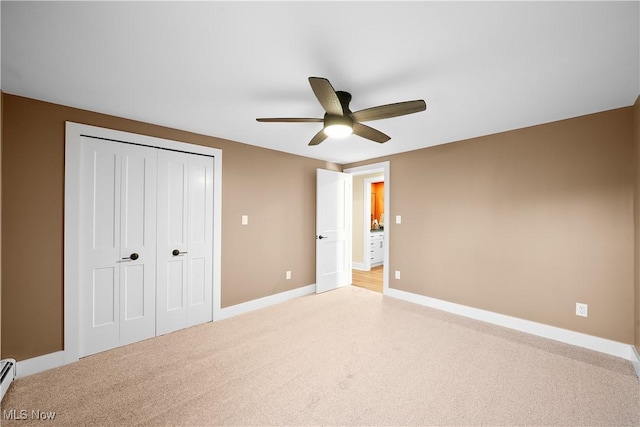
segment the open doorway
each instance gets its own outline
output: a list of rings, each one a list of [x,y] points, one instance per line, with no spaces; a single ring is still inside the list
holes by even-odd
[[[389,218],[390,194],[389,169],[389,161],[352,168],[343,171],[353,175],[353,199],[352,256],[352,284],[385,294],[388,287],[388,272],[389,248],[389,231],[387,222],[384,218]]]

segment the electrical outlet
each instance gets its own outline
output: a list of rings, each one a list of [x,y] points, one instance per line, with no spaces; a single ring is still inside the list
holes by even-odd
[[[241,224],[244,225],[248,225],[248,215],[242,215],[241,220]]]
[[[395,279],[400,280],[401,276],[401,272],[399,271],[395,271]]]
[[[396,215],[395,220],[396,224],[401,224],[401,215]]]
[[[290,280],[291,278],[291,271],[286,271],[286,280]]]
[[[588,317],[588,304],[580,303],[576,303],[576,314],[577,316]]]

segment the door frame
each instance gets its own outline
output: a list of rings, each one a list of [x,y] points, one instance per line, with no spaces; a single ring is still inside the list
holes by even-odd
[[[383,247],[384,255],[383,266],[384,264],[383,275],[383,294],[387,294],[389,289],[389,274],[390,270],[389,265],[390,241],[390,233],[391,223],[390,218],[392,218],[390,210],[390,189],[391,185],[390,176],[390,161],[386,161],[345,169],[342,172],[354,175],[366,175],[380,172],[384,178],[384,199],[385,226],[383,232],[384,245]],[[365,245],[369,240],[367,231],[364,236]],[[366,245],[364,251],[369,247]]]
[[[64,363],[68,364],[79,360],[80,325],[80,306],[79,295],[80,267],[78,263],[80,231],[79,227],[81,164],[80,158],[82,137],[87,136],[169,150],[211,156],[214,160],[213,193],[213,321],[221,319],[221,238],[222,224],[221,220],[222,184],[222,150],[214,148],[93,126],[66,121],[65,133],[65,184],[64,207],[64,247],[63,251],[64,269]]]
[[[373,183],[384,182],[384,176],[377,176],[379,177],[367,178],[364,180],[363,203],[363,243],[364,241],[363,250],[363,266],[365,271],[370,271],[371,267],[370,252],[371,234],[370,221],[372,207],[371,206],[371,184]],[[385,196],[387,191],[385,187]],[[386,204],[386,196],[385,198],[385,206]],[[385,217],[386,215],[386,209],[385,211]],[[384,236],[384,229],[383,234]]]

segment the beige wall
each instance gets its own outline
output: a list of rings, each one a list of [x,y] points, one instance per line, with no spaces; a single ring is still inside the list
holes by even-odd
[[[391,287],[627,343],[640,342],[640,328],[633,329],[640,311],[637,273],[634,293],[634,217],[634,175],[638,164],[634,158],[634,114],[637,133],[640,106],[636,106],[435,147],[366,162],[391,161],[391,213],[404,216],[401,226],[388,221],[386,227],[391,227],[390,268],[402,271],[402,280],[391,279]],[[66,120],[221,148],[223,152],[222,306],[227,306],[315,283],[315,168],[340,169],[336,165],[224,140],[4,94],[2,109],[2,297],[1,326],[2,356],[24,359],[61,350],[63,341],[62,266],[63,254],[64,124]],[[589,303],[589,318],[575,317],[575,301]],[[249,227],[239,225],[242,214],[250,215]],[[285,281],[284,270],[293,270],[293,280]]]
[[[636,101],[633,108],[634,114],[634,132],[635,154],[635,213],[634,217],[635,221],[635,309],[635,337],[634,342],[636,348],[640,354],[640,95]]]
[[[382,171],[377,173],[364,175],[359,175],[353,176],[353,184],[352,221],[352,261],[355,263],[363,263],[363,250],[364,228],[363,220],[364,212],[364,180],[368,178],[378,177],[383,175]]]
[[[340,169],[337,165],[215,138],[4,94],[4,129],[2,167],[2,230],[2,277],[4,302],[2,308],[2,356],[21,360],[61,350],[63,346],[63,233],[64,147],[65,121],[72,121],[223,149],[222,228],[222,307],[228,306],[315,283],[315,184],[316,168]],[[249,215],[249,226],[241,226],[242,214]],[[285,280],[285,270],[292,270],[292,280]]]
[[[386,223],[390,230],[390,270],[401,270],[401,280],[390,278],[390,287],[626,343],[634,342],[634,152],[632,131],[633,109],[629,107],[572,119],[429,148],[345,166],[349,167],[389,160],[391,176],[391,214],[402,215],[402,224]],[[575,302],[589,303],[589,318],[575,316]]]

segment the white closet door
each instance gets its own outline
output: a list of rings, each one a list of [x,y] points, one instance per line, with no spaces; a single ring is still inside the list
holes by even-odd
[[[213,158],[199,155],[189,155],[188,230],[188,294],[187,327],[202,323],[212,321],[213,307],[212,301],[213,283],[213,184]]]
[[[80,356],[85,356],[151,337],[155,335],[155,244],[156,226],[155,222],[157,150],[149,148],[89,138],[84,138],[82,144],[81,217],[81,247],[79,265],[81,270],[80,299],[81,303],[80,342]]]
[[[158,154],[158,196],[157,219],[158,223],[157,250],[158,271],[157,276],[157,313],[156,334],[161,335],[196,324],[212,320],[212,234],[213,216],[212,212],[213,188],[213,159],[209,157],[161,150]]]
[[[127,144],[122,144],[121,190],[120,261],[120,346],[155,336],[156,278],[156,207],[157,149]]]
[[[119,329],[120,325],[119,312],[120,289],[119,283],[120,235],[120,211],[121,149],[120,145],[83,137],[81,158],[82,162],[80,221],[80,257],[79,261],[80,275],[80,357],[119,346]]]

